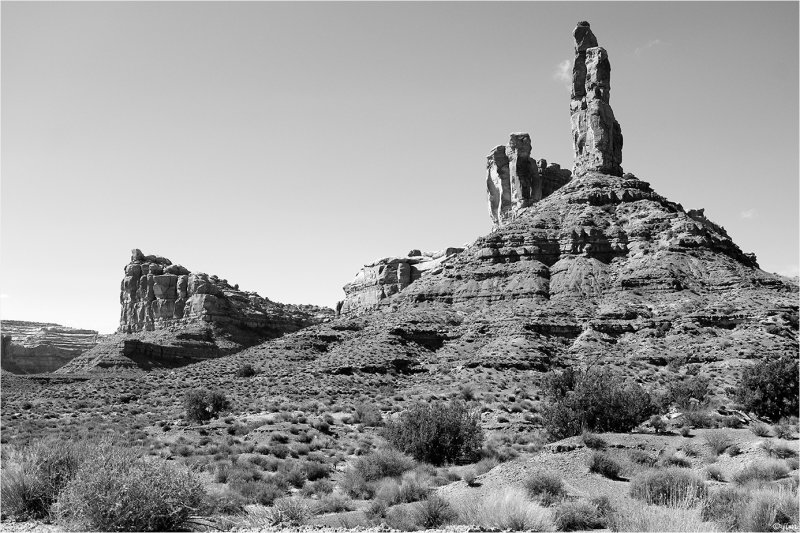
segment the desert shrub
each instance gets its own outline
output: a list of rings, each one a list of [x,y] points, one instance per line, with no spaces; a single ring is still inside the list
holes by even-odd
[[[76,474],[80,466],[91,453],[90,445],[83,442],[63,442],[52,439],[48,439],[20,449],[16,458],[3,466],[2,481],[0,492],[3,514],[19,520],[44,519],[49,517],[51,505],[55,502],[59,493]]]
[[[784,462],[776,460],[765,460],[750,463],[734,474],[732,478],[737,484],[744,485],[750,483],[761,483],[773,481],[784,477],[788,474],[789,470]]]
[[[475,486],[477,478],[476,470],[474,468],[470,468],[462,472],[461,479],[469,486]]]
[[[719,523],[727,530],[738,530],[742,528],[739,523],[741,511],[749,501],[750,497],[749,491],[738,487],[734,487],[726,486],[710,492],[704,501],[701,510],[701,516],[704,521],[714,521]]]
[[[759,361],[743,375],[742,381],[736,392],[737,399],[748,410],[761,417],[776,421],[785,416],[796,416],[800,408],[798,398],[800,386],[800,378],[798,372],[798,360],[796,354],[764,359]]]
[[[315,481],[326,478],[330,475],[330,467],[326,464],[322,464],[317,462],[307,461],[302,464],[305,476],[309,481]]]
[[[375,498],[377,499],[372,500],[363,511],[366,517],[371,520],[378,520],[386,517],[388,508],[389,506],[388,502],[379,498]]]
[[[191,513],[196,512],[204,497],[204,493],[201,482],[191,473],[163,461],[145,459],[134,451],[105,444],[97,449],[81,466],[75,476],[66,485],[58,498],[56,509],[59,521],[79,530],[108,531],[171,531],[183,528]]]
[[[708,410],[701,408],[693,408],[684,410],[683,415],[683,419],[686,426],[697,428],[710,428],[715,427],[714,419]]]
[[[746,505],[740,512],[740,526],[743,531],[765,531],[788,530],[796,529],[798,525],[799,514],[797,494],[787,490],[769,490],[763,489],[754,491]]]
[[[630,491],[631,496],[644,501],[649,504],[673,506],[690,505],[698,499],[704,497],[707,491],[705,482],[694,473],[680,468],[665,468],[667,469],[645,472],[634,477],[631,482]]]
[[[552,531],[554,527],[550,519],[550,513],[541,506],[528,500],[523,490],[516,488],[506,488],[506,489],[488,494],[482,500],[463,502],[457,507],[458,523],[476,526],[486,529],[492,528],[515,531]]]
[[[544,390],[550,402],[542,410],[545,427],[552,438],[556,440],[580,434],[584,430],[604,432],[628,432],[654,412],[654,406],[649,395],[637,384],[632,382],[617,371],[606,368],[587,370],[570,370],[549,375],[544,384]]]
[[[687,468],[691,468],[692,465],[690,460],[686,457],[681,455],[677,455],[673,453],[668,453],[663,456],[658,462],[659,466],[672,467]]]
[[[287,497],[276,500],[269,512],[269,524],[272,526],[300,526],[305,524],[311,516],[311,511],[306,502],[299,498],[293,497]]]
[[[712,432],[705,434],[704,439],[706,443],[715,455],[721,454],[730,446],[734,443],[733,438],[728,433],[722,432]]]
[[[653,428],[657,435],[661,433],[667,428],[667,424],[664,420],[661,415],[655,414],[649,418],[649,423]]]
[[[255,481],[254,480],[242,481],[237,481],[230,484],[231,489],[237,492],[247,503],[252,504],[270,505],[277,499],[282,497],[286,494],[287,488],[286,484],[281,480],[277,478],[269,478],[271,479]]]
[[[243,364],[237,368],[236,372],[236,376],[244,378],[249,377],[255,376],[257,373],[253,366],[250,364]]]
[[[788,443],[780,442],[765,441],[761,443],[761,447],[766,452],[768,456],[782,459],[786,459],[798,456],[798,451],[796,447]]]
[[[622,469],[621,465],[608,454],[603,452],[594,451],[588,460],[589,472],[600,474],[610,479],[618,479]]]
[[[354,499],[370,499],[374,497],[375,493],[375,487],[373,483],[367,481],[360,472],[349,466],[339,477],[338,483],[342,491]]]
[[[532,498],[539,498],[544,505],[548,505],[566,495],[566,490],[560,477],[545,471],[539,471],[531,474],[527,477],[524,483],[525,492]]]
[[[393,446],[418,460],[427,462],[438,466],[446,462],[470,461],[477,458],[483,444],[483,433],[480,423],[480,413],[476,410],[470,410],[463,401],[454,401],[449,403],[437,402],[426,404],[420,403],[403,413],[398,421],[387,422],[382,434]]]
[[[209,516],[218,515],[234,515],[244,513],[246,501],[241,495],[234,491],[228,489],[220,493],[213,493],[205,495],[201,507],[202,513]]]
[[[391,528],[402,531],[417,531],[423,528],[419,523],[419,513],[417,509],[404,506],[397,506],[392,508],[386,509],[384,522]]]
[[[769,425],[762,422],[756,422],[752,422],[749,426],[750,431],[754,434],[760,437],[771,437],[772,433],[771,431],[772,429]]]
[[[582,441],[585,446],[592,449],[599,450],[604,450],[607,446],[607,442],[600,437],[594,434],[587,431],[582,432]]]
[[[708,465],[706,469],[707,476],[712,480],[722,482],[726,481],[722,472],[720,468],[716,465]]]
[[[788,440],[793,437],[795,432],[793,426],[788,423],[785,418],[778,423],[773,426],[773,431],[776,436],[781,439]]]
[[[188,391],[184,398],[184,405],[187,419],[196,422],[203,422],[215,417],[220,413],[229,407],[230,403],[223,393],[216,391],[211,391],[200,389]]]
[[[475,464],[475,472],[477,476],[479,476],[491,470],[500,464],[500,462],[497,458],[493,457],[482,458],[478,463]]]
[[[301,488],[300,494],[305,497],[322,496],[333,493],[334,485],[329,479],[321,479],[313,482],[308,482]]]
[[[359,474],[367,481],[376,481],[385,477],[394,477],[399,476],[405,472],[412,469],[416,466],[416,461],[398,450],[388,449],[380,449],[359,458],[355,461],[352,467]]]
[[[652,467],[656,465],[658,459],[651,455],[641,450],[636,449],[632,449],[627,452],[628,457],[633,463],[641,465],[648,467]]]
[[[584,531],[601,528],[605,528],[605,521],[596,505],[586,500],[571,501],[564,502],[555,507],[553,512],[554,520],[556,527],[559,531]]]
[[[651,505],[637,500],[620,501],[620,505],[609,517],[609,530],[621,532],[700,532],[717,531],[717,526],[713,523],[703,522],[698,509],[689,507],[663,507]]]
[[[313,510],[315,514],[337,513],[351,511],[355,509],[352,500],[345,495],[337,493],[332,493],[324,496],[315,504]]]
[[[382,425],[383,421],[382,415],[380,409],[373,404],[365,403],[364,402],[355,404],[352,419],[352,423],[359,423],[366,426],[377,427]]]
[[[418,523],[423,527],[429,529],[438,528],[454,520],[457,516],[455,511],[448,501],[437,495],[433,494],[421,502],[417,511],[418,519]]]
[[[708,397],[709,387],[709,378],[706,376],[694,375],[696,376],[685,376],[678,380],[670,383],[665,394],[662,398],[662,406],[667,407],[674,405],[681,409],[686,409],[693,405],[701,404],[705,403]]]

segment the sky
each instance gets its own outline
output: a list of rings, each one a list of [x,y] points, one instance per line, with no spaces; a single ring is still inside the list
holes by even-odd
[[[132,248],[163,256],[194,271],[212,273],[275,301],[333,306],[362,265],[382,257],[463,245],[491,231],[485,188],[485,157],[493,146],[506,143],[510,132],[531,133],[534,156],[572,168],[569,98],[563,67],[573,58],[572,31],[579,20],[587,20],[612,62],[611,103],[624,135],[623,168],[687,209],[703,207],[745,252],[755,252],[764,271],[798,275],[798,47],[798,2],[422,2],[418,3],[138,2],[2,2],[0,9],[0,315],[4,319],[31,320],[113,332],[119,322],[119,286]]]

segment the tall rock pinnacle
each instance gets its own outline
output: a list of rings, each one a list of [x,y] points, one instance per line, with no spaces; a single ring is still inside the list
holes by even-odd
[[[591,170],[615,176],[622,176],[622,134],[620,124],[616,121],[610,103],[610,75],[611,69],[606,50],[599,46],[588,22],[581,21],[572,33],[575,39],[575,54],[570,109],[575,159],[573,173],[579,176]]]

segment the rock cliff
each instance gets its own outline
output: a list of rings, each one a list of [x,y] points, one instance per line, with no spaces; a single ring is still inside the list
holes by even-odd
[[[444,250],[435,252],[422,252],[418,250],[412,250],[407,257],[388,257],[366,265],[358,272],[354,280],[343,287],[346,296],[337,309],[337,315],[342,316],[353,316],[376,309],[388,298],[398,293],[426,274],[439,271],[444,263],[464,249],[451,247]]]
[[[244,291],[217,276],[192,271],[161,256],[145,255],[138,249],[133,249],[130,261],[125,267],[120,293],[121,313],[118,331],[81,356],[58,369],[57,373],[77,373],[114,370],[119,371],[181,366],[202,360],[231,354],[253,345],[333,318],[334,310],[311,305],[296,305],[274,302],[253,292]]]
[[[3,339],[1,363],[3,369],[19,374],[27,374],[51,372],[96,345],[99,333],[93,330],[72,328],[53,323],[41,323],[24,321],[4,320],[2,324]]]

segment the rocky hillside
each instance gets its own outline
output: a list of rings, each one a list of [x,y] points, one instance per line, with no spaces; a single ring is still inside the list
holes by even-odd
[[[310,305],[296,305],[273,302],[253,292],[241,290],[215,275],[192,271],[161,256],[147,255],[134,248],[129,265],[125,266],[120,295],[121,308],[120,325],[117,333],[106,338],[91,350],[56,371],[60,374],[133,370],[177,367],[203,360],[236,353],[244,348],[333,318],[334,310]]]
[[[72,328],[53,323],[42,323],[25,321],[5,320],[2,323],[2,356],[0,360],[3,369],[18,374],[26,374],[51,372],[97,344],[98,331]]]

